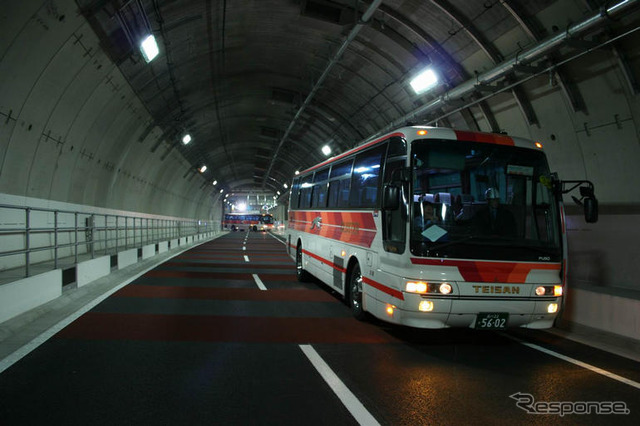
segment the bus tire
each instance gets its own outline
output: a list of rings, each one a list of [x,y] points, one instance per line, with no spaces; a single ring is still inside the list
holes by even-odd
[[[296,252],[296,276],[298,282],[307,282],[310,280],[310,276],[308,272],[304,270],[303,265],[303,260],[302,245],[298,244]]]
[[[361,321],[365,320],[367,316],[363,307],[362,278],[361,271],[358,263],[355,263],[350,273],[347,290],[348,292],[348,303],[354,318]]]

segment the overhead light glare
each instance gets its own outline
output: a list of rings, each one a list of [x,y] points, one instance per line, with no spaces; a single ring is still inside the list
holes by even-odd
[[[438,78],[434,71],[430,68],[425,70],[415,77],[410,83],[412,87],[416,94],[421,94],[435,87],[438,82]]]
[[[297,169],[295,172],[295,175],[299,175],[300,173]]]
[[[144,39],[141,43],[140,48],[144,58],[147,63],[151,62],[159,53],[159,49],[154,36],[150,35]]]
[[[217,186],[217,180],[214,180],[212,184],[215,186],[216,184]]]
[[[190,134],[185,134],[182,139],[182,143],[185,145],[186,145],[191,142],[192,138],[191,138]]]
[[[287,183],[284,183],[283,187],[285,188],[283,189],[288,189],[288,187]]]
[[[326,145],[322,147],[322,151],[324,155],[328,156],[331,152],[331,148],[327,145]]]
[[[200,170],[199,168],[200,173],[204,173],[207,169],[207,167],[208,166],[204,165],[202,166],[201,166]]]

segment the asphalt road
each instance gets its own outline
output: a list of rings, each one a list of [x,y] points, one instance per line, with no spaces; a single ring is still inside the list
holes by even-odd
[[[640,424],[640,363],[542,332],[518,330],[503,333],[468,330],[421,330],[397,327],[375,320],[359,322],[352,318],[346,305],[328,289],[316,282],[297,283],[293,263],[286,254],[284,244],[268,233],[233,233],[191,249],[150,271],[102,302],[0,374],[0,425],[53,424],[76,425],[181,425],[339,425],[362,424],[402,425],[537,424]]]

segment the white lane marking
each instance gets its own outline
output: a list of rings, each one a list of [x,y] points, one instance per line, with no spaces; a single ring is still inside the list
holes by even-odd
[[[92,309],[100,303],[119,290],[146,273],[160,265],[187,251],[206,243],[212,240],[208,240],[199,244],[188,247],[178,252],[173,255],[155,263],[151,266],[113,288],[82,307],[75,312],[43,332],[38,336],[0,361],[0,374],[2,373],[38,347],[44,343],[68,325]]]
[[[515,337],[504,334],[506,336],[528,347],[542,352],[568,362],[579,366],[612,379],[626,384],[636,388],[640,389],[640,383],[627,378],[623,377],[600,368],[561,354],[529,342],[524,341]]]
[[[288,245],[286,241],[284,241],[279,238],[275,236],[271,233],[269,233],[270,236],[275,239],[281,243],[286,246]]]
[[[244,260],[247,262],[249,262],[249,257],[246,255],[244,255]]]
[[[260,290],[267,290],[266,286],[264,284],[257,274],[252,274],[253,277],[256,283]]]
[[[344,384],[340,379],[331,369],[315,350],[311,345],[299,345],[300,348],[325,381],[330,387],[360,425],[379,425],[379,423],[368,411],[358,399]]]

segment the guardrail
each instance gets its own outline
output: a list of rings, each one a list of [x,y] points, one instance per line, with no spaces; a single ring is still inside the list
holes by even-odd
[[[53,262],[52,269],[57,269],[62,262],[77,264],[80,256],[90,256],[115,254],[122,250],[213,231],[213,223],[203,221],[156,217],[86,212],[0,204],[0,272],[24,268],[23,276],[27,277],[31,275],[33,265]]]

